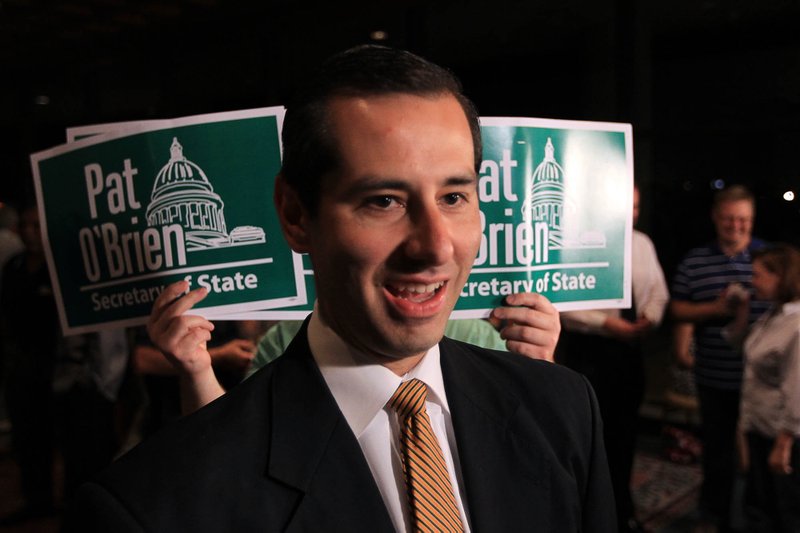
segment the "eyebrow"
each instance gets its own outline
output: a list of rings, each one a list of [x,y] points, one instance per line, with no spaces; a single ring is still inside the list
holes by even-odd
[[[381,190],[407,190],[411,188],[406,180],[390,178],[381,178],[368,176],[360,180],[345,191],[345,195],[349,196],[354,195],[360,195]],[[454,176],[446,178],[442,185],[443,187],[464,186],[477,186],[478,179],[476,174],[461,176]]]

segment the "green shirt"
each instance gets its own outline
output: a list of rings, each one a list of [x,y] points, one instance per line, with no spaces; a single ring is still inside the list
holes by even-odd
[[[248,376],[282,355],[289,344],[300,329],[303,321],[284,320],[276,324],[267,331],[258,342],[257,351],[250,370]],[[505,342],[500,336],[499,332],[487,321],[479,319],[467,319],[463,320],[449,320],[445,330],[445,335],[450,338],[494,350],[506,350]]]

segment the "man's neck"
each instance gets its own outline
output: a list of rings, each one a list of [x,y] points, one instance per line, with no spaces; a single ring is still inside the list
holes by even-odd
[[[324,313],[319,312],[319,306],[315,304],[314,313],[312,320],[317,322],[315,328],[317,331],[317,335],[332,335],[336,337],[338,341],[350,348],[359,360],[380,364],[397,375],[402,377],[419,364],[425,356],[427,352],[401,357],[394,357],[383,354],[349,342],[332,327],[329,322],[325,320]]]
[[[741,253],[748,249],[750,242],[748,239],[744,244],[736,243],[723,243],[718,241],[718,245],[723,253],[724,254],[729,257],[732,257]]]
[[[427,352],[417,355],[396,359],[385,357],[381,357],[381,364],[397,375],[402,377],[419,364]]]

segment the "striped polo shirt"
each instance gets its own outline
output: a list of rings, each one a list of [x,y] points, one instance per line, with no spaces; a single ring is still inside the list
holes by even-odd
[[[752,293],[752,273],[751,252],[765,246],[765,242],[753,238],[747,250],[730,257],[724,254],[716,242],[693,249],[688,253],[679,265],[673,281],[671,297],[675,300],[686,301],[694,303],[713,301],[730,283],[739,283]],[[698,385],[725,390],[738,390],[741,386],[743,363],[741,352],[730,345],[722,336],[722,330],[733,318],[721,317],[695,324],[695,377]],[[763,301],[751,300],[749,321],[753,322],[765,311],[769,308],[769,302]]]

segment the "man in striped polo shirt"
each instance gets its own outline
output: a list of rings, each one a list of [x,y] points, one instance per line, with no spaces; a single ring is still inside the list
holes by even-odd
[[[717,236],[716,240],[706,245],[690,250],[679,265],[673,281],[670,311],[676,321],[694,323],[695,355],[694,368],[703,423],[704,454],[703,459],[704,480],[700,498],[701,520],[721,531],[729,528],[731,495],[735,472],[735,438],[743,364],[741,353],[732,347],[722,336],[723,327],[731,320],[735,304],[745,291],[751,291],[751,252],[763,246],[764,242],[751,236],[755,208],[753,195],[744,186],[732,186],[717,193],[713,201],[711,213]],[[767,309],[768,302],[751,300],[750,313],[751,322]]]

